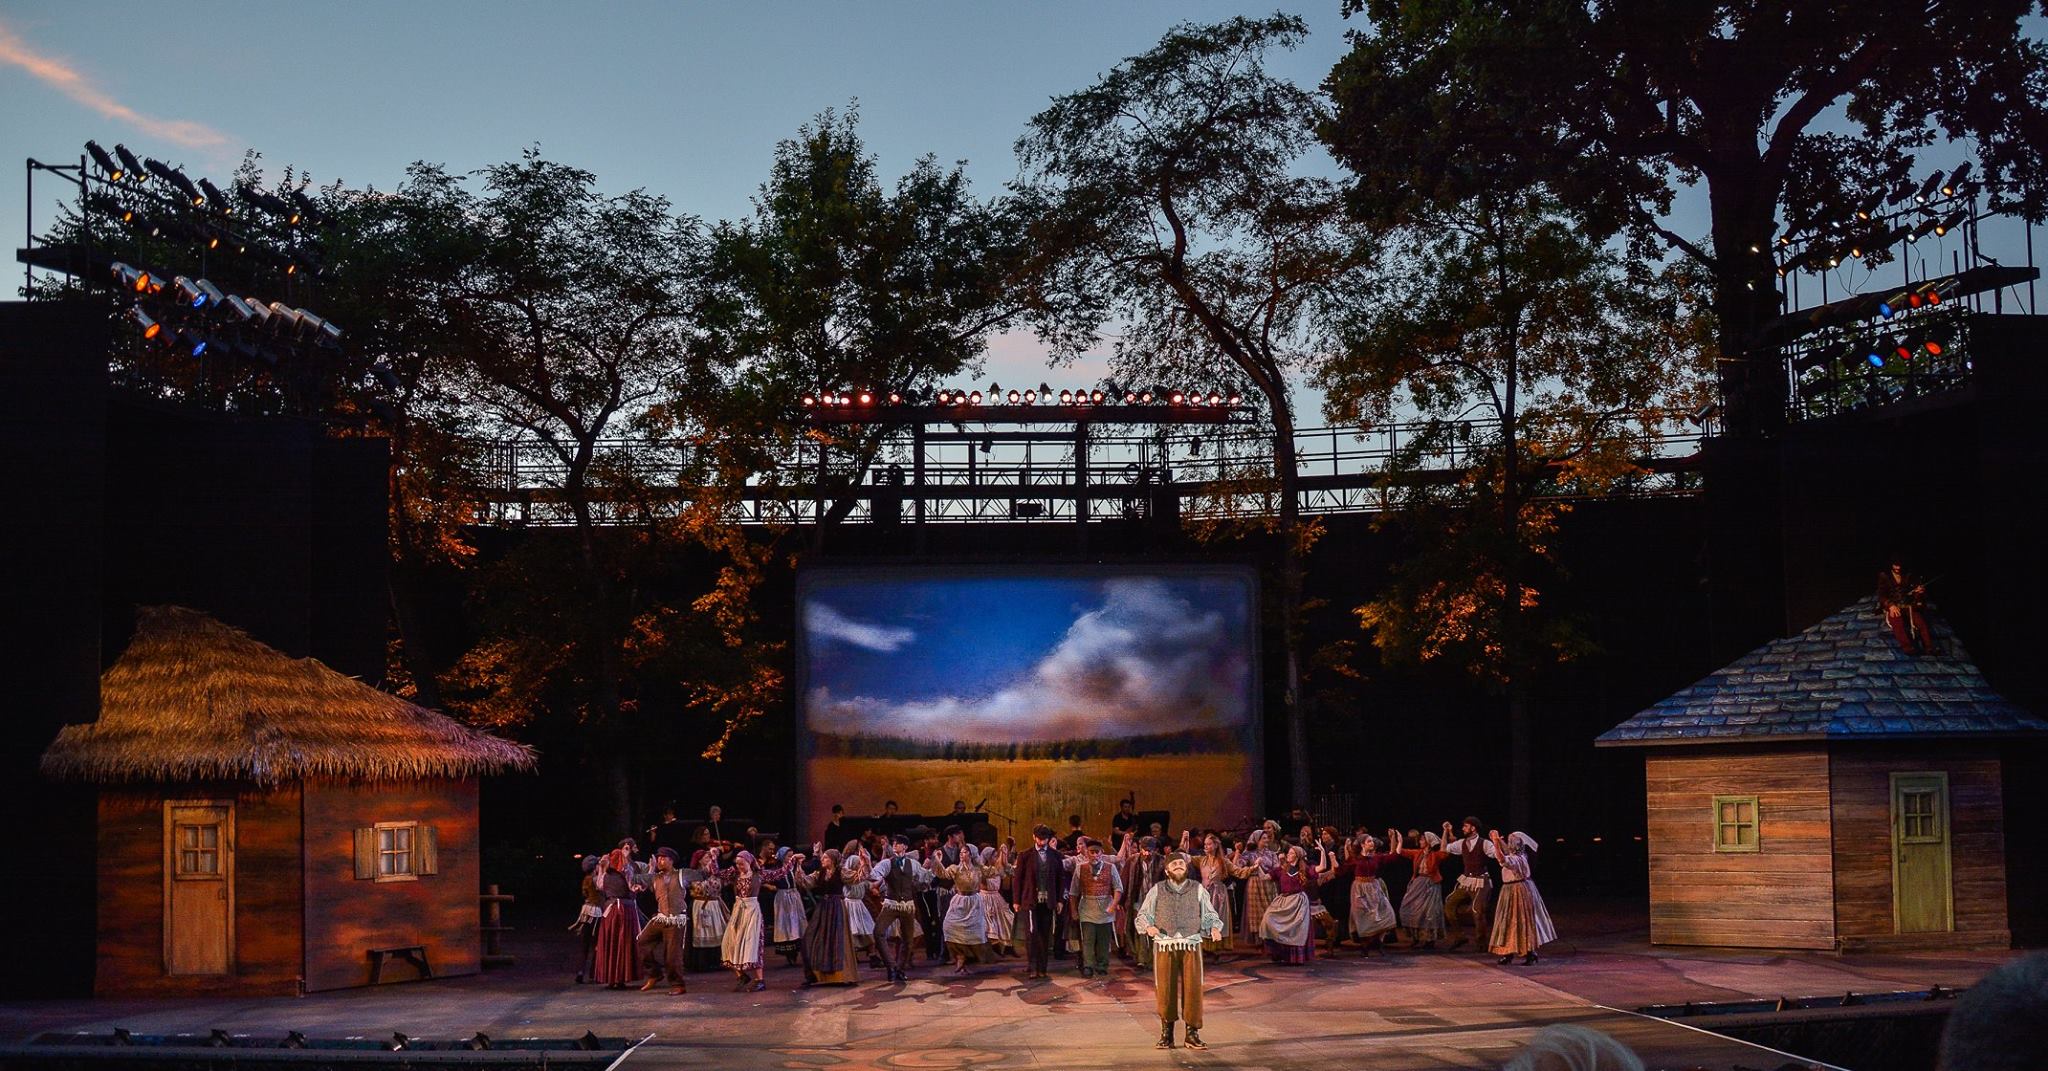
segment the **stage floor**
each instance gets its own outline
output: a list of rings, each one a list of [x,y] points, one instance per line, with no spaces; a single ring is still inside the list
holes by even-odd
[[[2009,954],[1843,956],[1650,948],[1631,924],[1627,905],[1590,905],[1559,910],[1560,940],[1534,968],[1502,968],[1478,954],[1400,953],[1364,960],[1352,953],[1289,969],[1242,952],[1207,971],[1205,1051],[1159,1050],[1149,979],[1119,966],[1108,980],[1082,980],[1066,960],[1050,981],[1027,982],[1009,961],[964,977],[925,967],[905,986],[885,984],[877,972],[855,989],[799,990],[800,973],[771,960],[767,993],[731,993],[729,976],[696,973],[684,998],[572,985],[542,962],[569,954],[568,945],[529,930],[521,932],[519,966],[472,977],[271,999],[62,1000],[0,1003],[0,1036],[18,1041],[43,1030],[205,1031],[384,1037],[397,1030],[416,1037],[519,1036],[655,1036],[624,1064],[635,1068],[1061,1068],[1496,1069],[1536,1030],[1553,1023],[1580,1023],[1608,1031],[1635,1047],[1650,1068],[1777,1068],[1791,1057],[1626,1010],[1646,1004],[1967,986]]]

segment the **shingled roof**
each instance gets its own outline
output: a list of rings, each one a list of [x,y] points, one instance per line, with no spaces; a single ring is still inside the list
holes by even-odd
[[[227,779],[271,784],[308,777],[396,780],[467,777],[534,767],[535,755],[527,746],[497,738],[339,673],[316,660],[288,656],[199,611],[173,606],[142,607],[133,641],[101,678],[101,714],[94,723],[64,727],[42,757],[43,772],[57,778],[101,782]]]
[[[1773,641],[1639,713],[1596,739],[1600,746],[1743,743],[1761,740],[1914,738],[1982,734],[2013,735],[2048,731],[2048,724],[2000,696],[1987,683],[1946,623],[1932,622],[1940,654],[1909,656],[1897,646],[1872,597],[1865,597],[1795,636]]]

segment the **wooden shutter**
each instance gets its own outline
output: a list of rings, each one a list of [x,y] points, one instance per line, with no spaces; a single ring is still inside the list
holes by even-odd
[[[415,873],[421,875],[433,875],[438,873],[438,840],[436,827],[423,823],[416,827],[414,848],[415,854]]]
[[[377,834],[375,827],[358,827],[354,833],[354,856],[355,878],[359,880],[372,880],[376,877],[378,858]]]

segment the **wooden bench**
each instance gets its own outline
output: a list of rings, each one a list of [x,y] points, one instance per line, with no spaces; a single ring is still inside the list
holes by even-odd
[[[371,963],[370,984],[374,985],[380,982],[383,968],[387,959],[396,958],[417,967],[421,979],[431,979],[433,975],[424,947],[420,945],[370,949],[368,953]]]

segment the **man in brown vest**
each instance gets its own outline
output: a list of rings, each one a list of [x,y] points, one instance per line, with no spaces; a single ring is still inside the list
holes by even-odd
[[[1445,922],[1448,927],[1459,927],[1461,912],[1469,912],[1472,920],[1472,939],[1482,951],[1487,947],[1490,935],[1490,915],[1494,878],[1489,868],[1499,866],[1488,857],[1485,839],[1481,832],[1482,824],[1476,816],[1468,816],[1462,823],[1459,837],[1453,840],[1449,821],[1442,824],[1444,850],[1460,859],[1463,868],[1452,893],[1444,901]],[[1449,947],[1454,950],[1464,945],[1468,938],[1461,932]]]
[[[1174,1021],[1186,1021],[1186,1046],[1198,1050],[1206,1047],[1198,1032],[1202,1024],[1202,941],[1205,934],[1212,941],[1222,939],[1222,921],[1202,883],[1188,879],[1188,857],[1176,852],[1167,857],[1164,880],[1151,886],[1136,915],[1134,924],[1152,942],[1158,1014],[1163,1027],[1157,1048],[1172,1048]]]
[[[682,966],[682,948],[686,938],[688,913],[685,884],[676,866],[679,856],[674,848],[663,846],[655,852],[653,874],[649,882],[656,902],[656,910],[635,939],[636,953],[649,975],[640,990],[648,991],[657,987],[665,976],[672,985],[671,995],[683,995],[686,989]],[[658,944],[661,956],[655,958]]]

